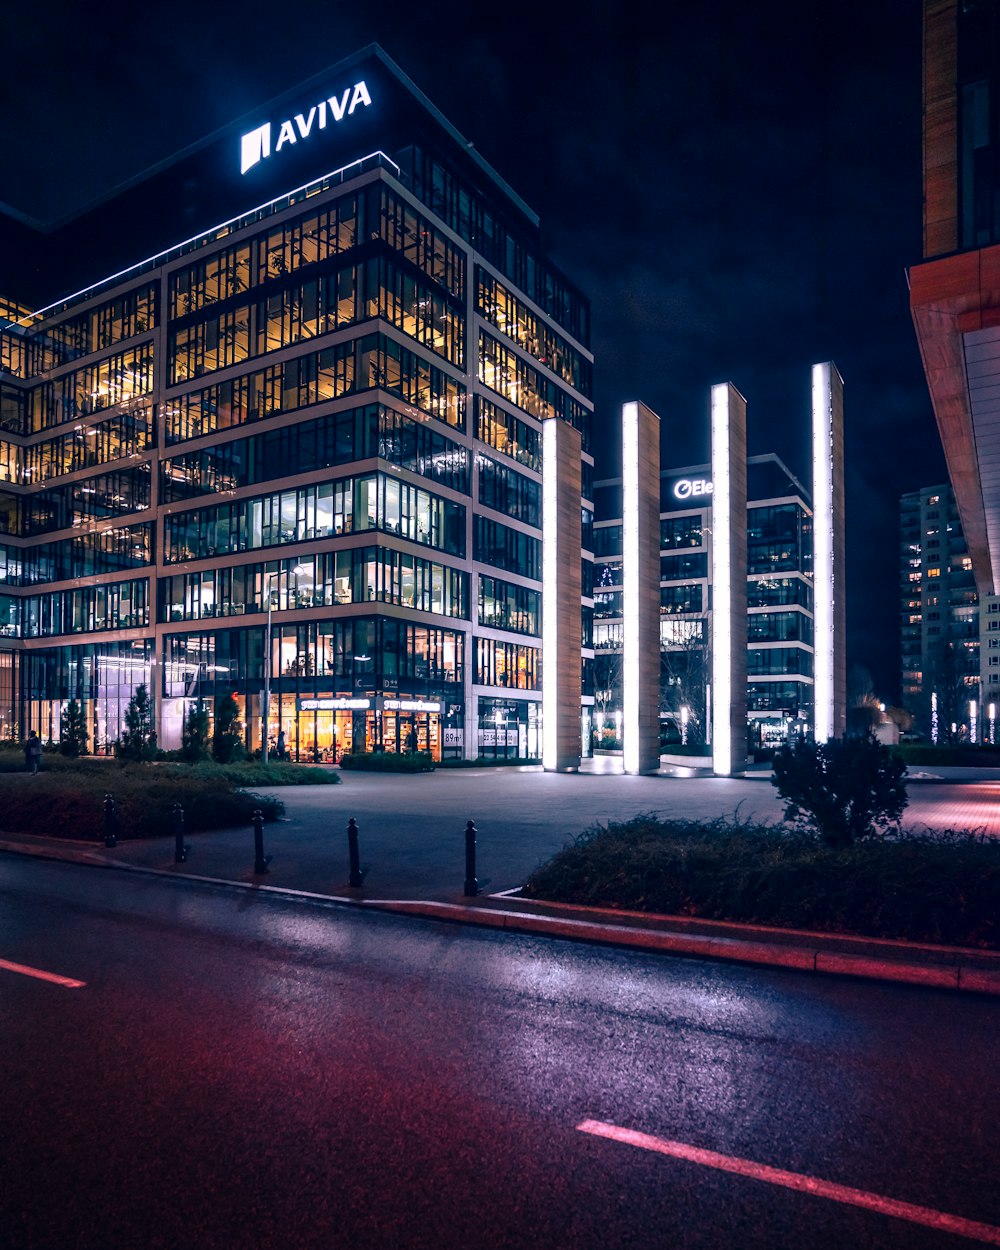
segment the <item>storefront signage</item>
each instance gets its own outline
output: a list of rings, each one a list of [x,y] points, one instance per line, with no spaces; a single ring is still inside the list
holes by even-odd
[[[370,106],[372,102],[365,82],[361,81],[345,89],[340,96],[332,95],[316,103],[305,113],[300,113],[277,124],[277,135],[272,148],[272,125],[269,121],[240,137],[241,174],[245,174],[262,160],[276,154],[285,146],[308,140],[314,132],[325,130],[330,123],[338,123],[355,112],[356,108]]]
[[[367,699],[338,697],[340,698],[299,698],[298,703],[299,711],[327,711],[350,710],[365,710],[371,708],[371,701]]]
[[[441,713],[443,704],[437,701],[429,701],[385,698],[382,705],[384,710],[391,711]]]
[[[713,494],[713,482],[708,479],[678,479],[673,486],[673,493],[676,499],[684,499],[701,497]]]

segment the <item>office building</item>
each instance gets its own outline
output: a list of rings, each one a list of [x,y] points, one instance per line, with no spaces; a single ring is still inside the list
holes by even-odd
[[[191,707],[234,695],[250,753],[281,730],[293,759],[331,759],[346,750],[400,750],[413,743],[436,756],[542,756],[542,429],[553,420],[576,432],[576,470],[554,484],[561,516],[575,517],[581,570],[546,608],[581,622],[579,631],[562,631],[546,672],[576,672],[577,717],[589,701],[593,403],[588,302],[543,255],[537,217],[381,50],[372,47],[272,102],[71,219],[49,224],[0,217],[0,481],[0,715],[2,732],[56,738],[67,700],[83,704],[91,748],[106,749],[120,733],[124,710],[140,683],[152,693],[160,745],[175,747]]]
[[[751,748],[772,746],[810,728],[813,714],[814,605],[812,507],[809,493],[775,454],[747,458],[747,695],[748,741]],[[662,750],[681,744],[709,753],[711,732],[711,659],[713,488],[710,465],[663,470],[660,476],[660,664],[659,712]],[[596,518],[594,528],[594,725],[596,746],[619,747],[622,703],[623,597],[622,566],[622,489],[620,480],[601,480],[595,486]]]

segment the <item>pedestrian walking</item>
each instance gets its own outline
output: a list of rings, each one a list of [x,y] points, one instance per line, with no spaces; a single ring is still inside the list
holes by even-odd
[[[276,742],[276,755],[279,760],[284,760],[285,756],[285,734],[283,729],[279,729]]]
[[[42,751],[42,744],[35,730],[31,730],[24,748],[27,769],[34,775],[38,774]]]

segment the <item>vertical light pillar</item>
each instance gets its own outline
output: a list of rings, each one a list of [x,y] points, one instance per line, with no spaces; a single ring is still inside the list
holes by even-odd
[[[628,402],[622,408],[623,561],[623,768],[628,775],[655,771],[659,765],[659,552],[660,424],[658,416],[640,402]]]
[[[846,729],[846,658],[844,437],[843,432],[843,382],[835,365],[830,362],[812,366],[813,484],[814,656],[814,737],[819,743],[842,735]]]
[[[542,423],[543,474],[543,606],[542,639],[543,766],[547,771],[572,771],[579,768],[581,747],[582,631],[582,611],[581,436],[575,428],[556,417]]]
[[[713,386],[711,397],[712,457],[712,736],[713,773],[722,776],[744,771],[746,760],[747,716],[747,500],[746,401],[730,383]]]

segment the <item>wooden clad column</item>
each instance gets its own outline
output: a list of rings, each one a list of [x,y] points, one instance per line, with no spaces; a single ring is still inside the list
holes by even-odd
[[[548,771],[573,771],[579,768],[581,755],[582,611],[581,435],[573,426],[555,417],[543,423],[543,645],[542,668],[543,718],[543,766]]]
[[[660,670],[659,606],[660,498],[660,422],[658,416],[642,403],[629,402],[622,409],[623,520],[623,761],[626,774],[654,772],[659,768],[659,692]]]
[[[714,774],[726,776],[745,771],[747,734],[747,496],[746,401],[731,383],[713,386],[711,398],[712,448],[712,749]]]
[[[814,737],[821,743],[846,732],[846,606],[845,555],[846,551],[843,398],[843,381],[833,362],[813,365],[812,376],[813,460],[814,680]]]

